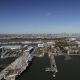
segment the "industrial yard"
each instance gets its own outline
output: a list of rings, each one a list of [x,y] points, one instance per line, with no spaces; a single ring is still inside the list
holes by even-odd
[[[0,0],[0,80],[80,80],[80,0]]]
[[[52,75],[54,79],[56,77],[56,73],[58,73],[58,70],[55,59],[55,56],[64,56],[64,60],[66,60],[67,61],[72,59],[72,56],[76,56],[76,55],[80,56],[80,43],[79,38],[71,37],[62,37],[50,38],[53,36],[42,37],[42,35],[38,37],[33,37],[33,35],[30,39],[29,36],[24,38],[20,38],[18,36],[18,38],[16,37],[12,38],[11,35],[7,38],[5,37],[6,38],[1,37],[0,40],[0,80],[16,80],[16,77],[21,75],[27,68],[32,61],[36,58],[34,57],[40,58],[44,58],[45,55],[47,55],[49,60],[49,66],[45,66],[47,67],[43,70],[46,72],[49,72],[54,73]],[[8,64],[6,60],[8,60],[9,63]],[[11,59],[13,60],[10,60]]]

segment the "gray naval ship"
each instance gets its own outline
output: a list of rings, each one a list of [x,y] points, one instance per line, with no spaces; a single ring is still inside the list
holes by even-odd
[[[21,74],[25,69],[26,71],[26,68],[30,65],[28,64],[32,61],[33,55],[32,57],[31,53],[34,49],[34,47],[30,47],[32,46],[28,47],[28,49],[24,50],[22,55],[20,56],[13,62],[7,67],[0,72],[0,80],[15,80],[17,76]]]

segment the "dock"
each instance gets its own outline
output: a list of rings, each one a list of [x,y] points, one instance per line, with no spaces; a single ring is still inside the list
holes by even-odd
[[[51,67],[45,69],[47,70],[44,71],[49,71],[53,72],[53,76],[54,78],[57,71],[58,73],[58,71],[55,60],[54,55],[54,53],[48,53],[49,55],[50,63]]]

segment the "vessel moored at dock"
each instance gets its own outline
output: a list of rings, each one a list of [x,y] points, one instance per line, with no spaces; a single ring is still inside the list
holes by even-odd
[[[1,71],[0,76],[0,80],[4,79],[7,80],[15,80],[17,78],[15,77],[19,75],[25,70],[27,70],[25,69],[29,66],[29,62],[32,61],[33,56],[31,54],[32,50],[34,50],[34,47],[28,47],[28,49],[23,51],[23,54],[19,57],[7,67],[3,70]]]

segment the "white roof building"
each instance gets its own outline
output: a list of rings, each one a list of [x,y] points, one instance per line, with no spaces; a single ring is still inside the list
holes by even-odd
[[[10,49],[21,49],[21,46],[19,45],[4,45],[1,47],[5,48]]]
[[[75,41],[77,39],[75,38],[69,38],[69,41]]]
[[[44,47],[44,44],[38,44],[38,47]]]
[[[54,45],[56,43],[54,42],[47,42],[48,45]]]

